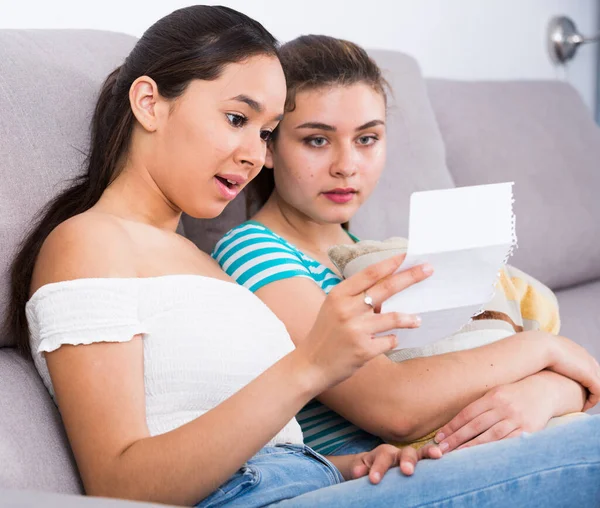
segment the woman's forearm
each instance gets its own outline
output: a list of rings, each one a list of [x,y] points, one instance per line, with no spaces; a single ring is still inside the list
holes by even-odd
[[[545,369],[551,361],[551,336],[536,332],[525,332],[479,348],[424,358],[418,358],[395,364],[386,359],[380,359],[362,368],[350,379],[319,396],[322,401],[362,428],[391,441],[410,441],[421,437],[445,424],[462,409],[495,386],[514,382]]]
[[[553,411],[552,416],[555,417],[564,415],[570,413],[581,412],[587,398],[587,392],[579,383],[559,374],[545,370],[531,377],[541,382],[539,391],[543,396],[551,399]]]
[[[305,403],[321,389],[319,375],[312,375],[311,369],[298,354],[290,353],[234,395],[209,412],[183,426],[164,434],[139,440],[128,447],[114,463],[104,469],[108,471],[101,483],[88,494],[144,500],[171,504],[194,505],[221,485],[288,423]]]
[[[404,439],[409,440],[421,437],[445,424],[467,405],[482,396],[490,389],[497,386],[517,381],[542,370],[550,364],[551,360],[549,345],[545,340],[551,338],[535,332],[524,332],[482,347],[449,354],[413,360],[398,364],[400,374],[403,378],[420,379],[420,391],[407,386],[401,395],[405,408],[415,416]]]

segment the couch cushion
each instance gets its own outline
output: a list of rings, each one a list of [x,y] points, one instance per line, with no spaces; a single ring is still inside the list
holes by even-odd
[[[67,181],[80,171],[88,145],[89,125],[97,93],[103,80],[109,72],[122,62],[136,41],[133,37],[121,34],[87,30],[0,30],[0,142],[0,319],[4,319],[8,295],[8,268],[18,243],[41,207],[65,185]],[[7,345],[10,339],[0,337],[0,346]]]
[[[561,290],[556,293],[559,302],[562,325],[560,333],[584,346],[596,359],[600,362],[600,315],[599,311],[600,303],[600,279],[586,284],[567,289]],[[594,414],[600,414],[600,404],[588,412]]]
[[[600,279],[586,284],[555,292],[559,303],[561,319],[561,334],[572,339],[582,345],[600,361]]]
[[[446,167],[443,142],[427,95],[424,81],[416,61],[408,55],[391,51],[374,50],[369,52],[384,71],[384,75],[394,90],[394,96],[390,97],[387,124],[388,154],[386,168],[379,183],[372,196],[351,221],[351,230],[361,238],[378,239],[407,234],[409,203],[410,194],[415,191],[454,187],[452,179]],[[197,220],[184,215],[183,220],[186,236],[196,243],[203,251],[210,252],[218,240],[231,228],[247,220],[244,196],[240,195],[218,218],[211,220]]]
[[[5,488],[42,490],[66,493],[82,493],[81,484],[68,446],[59,414],[56,408],[32,363],[25,360],[10,348],[1,348],[0,353],[0,426],[0,487]]]
[[[440,80],[428,80],[428,90],[446,147],[448,165],[457,186],[510,181],[515,181],[515,208],[519,248],[510,262],[556,289],[588,281],[600,276],[600,131],[578,94],[570,85],[560,82],[463,82]]]
[[[351,230],[361,238],[381,240],[393,236],[406,236],[408,232],[409,201],[411,192],[454,187],[453,181],[446,167],[444,145],[427,93],[425,83],[417,62],[410,56],[395,51],[374,50],[369,52],[381,68],[393,91],[393,97],[390,97],[387,124],[387,163],[378,185],[370,198],[351,221]]]
[[[45,492],[18,490],[6,490],[0,489],[1,506],[5,508],[29,508],[33,507],[54,508],[167,508],[171,505],[144,503],[116,499],[112,499],[96,497],[88,497],[58,494],[53,494]]]

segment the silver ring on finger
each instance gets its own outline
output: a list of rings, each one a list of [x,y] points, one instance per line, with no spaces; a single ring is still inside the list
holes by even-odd
[[[373,300],[371,296],[365,291],[364,294],[364,298],[363,300],[366,305],[370,306],[373,311],[375,308]]]

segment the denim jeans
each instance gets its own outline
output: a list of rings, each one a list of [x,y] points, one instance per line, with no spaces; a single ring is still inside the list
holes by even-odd
[[[305,508],[319,506],[330,508],[379,506],[386,507],[426,507],[449,508],[478,507],[600,507],[600,414],[536,433],[450,453],[438,460],[420,461],[413,476],[405,477],[396,468],[388,471],[379,485],[372,485],[367,478],[344,482],[336,468],[328,461],[305,446],[287,445],[263,449],[218,490],[198,505],[203,508],[214,507],[257,507],[275,505],[282,508]]]

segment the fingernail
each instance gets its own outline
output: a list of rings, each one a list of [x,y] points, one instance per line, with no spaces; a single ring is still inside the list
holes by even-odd
[[[414,323],[416,326],[420,326],[422,323],[422,318],[420,316],[416,315],[417,316],[413,316]]]
[[[405,468],[406,474],[413,474],[414,470],[414,467],[412,463],[409,463],[405,465]]]
[[[381,474],[378,472],[374,472],[372,476],[374,481],[379,482],[381,478]]]
[[[441,451],[444,452],[449,449],[449,444],[446,442],[442,443],[441,442],[440,447],[439,445]]]
[[[438,444],[442,442],[445,438],[446,437],[445,434],[440,432],[434,438],[435,443]]]
[[[422,266],[422,270],[425,275],[431,275],[433,272],[434,271],[432,266],[429,264],[427,263]]]

